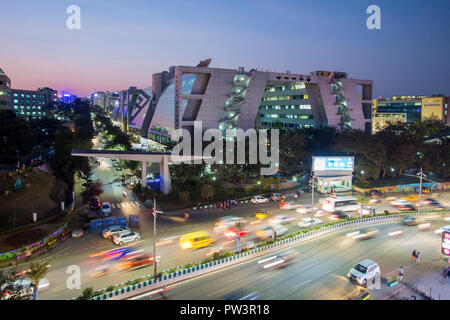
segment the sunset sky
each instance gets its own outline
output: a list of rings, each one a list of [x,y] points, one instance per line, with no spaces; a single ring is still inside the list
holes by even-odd
[[[145,87],[151,85],[151,74],[167,69],[172,65],[196,65],[201,59],[212,58],[211,67],[236,68],[240,66],[284,72],[308,73],[315,70],[334,70],[348,72],[350,77],[374,80],[374,96],[450,93],[450,18],[450,0],[409,1],[401,0],[380,1],[351,0],[339,1],[313,0],[279,1],[253,0],[186,0],[174,1],[132,0],[128,1],[110,0],[51,0],[31,1],[17,0],[2,3],[0,14],[0,66],[11,79],[13,88],[30,89],[47,86],[85,96],[96,90],[121,90],[130,86]],[[366,26],[366,9],[372,3],[381,7],[381,30],[369,30]],[[81,8],[81,30],[66,29],[66,8],[74,3]]]

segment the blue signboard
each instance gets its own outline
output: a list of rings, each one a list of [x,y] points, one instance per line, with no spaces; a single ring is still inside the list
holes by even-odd
[[[140,220],[139,219],[139,215],[130,215],[129,218],[129,226],[132,227],[139,227]]]
[[[119,225],[126,226],[127,224],[127,218],[125,217],[110,217],[103,219],[91,220],[90,223],[90,230],[93,231],[101,231],[101,230],[113,225]]]
[[[354,167],[354,157],[313,157],[313,170],[316,171],[353,171]]]

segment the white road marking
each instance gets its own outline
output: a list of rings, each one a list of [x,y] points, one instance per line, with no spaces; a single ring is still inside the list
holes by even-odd
[[[137,206],[141,206],[140,205],[138,201],[134,201],[134,202]]]
[[[312,280],[307,280],[305,281],[304,281],[300,283],[293,287],[296,288],[311,281]]]

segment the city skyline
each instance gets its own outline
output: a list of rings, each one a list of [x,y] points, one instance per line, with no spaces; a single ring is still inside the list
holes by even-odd
[[[21,4],[5,3],[0,18],[9,29],[3,33],[3,49],[0,53],[1,67],[10,78],[13,88],[30,89],[46,86],[84,96],[98,90],[118,91],[133,86],[144,88],[150,86],[152,74],[176,65],[194,66],[201,59],[212,58],[212,68],[237,68],[242,65],[248,70],[254,68],[282,72],[289,70],[293,73],[308,73],[315,70],[346,71],[351,78],[374,79],[374,96],[449,94],[450,82],[446,76],[450,70],[450,62],[444,57],[450,46],[444,39],[448,39],[450,22],[444,18],[450,6],[448,2],[438,1],[423,3],[416,1],[398,1],[394,3],[383,1],[350,1],[343,4],[331,1],[305,2],[284,1],[276,5],[267,1],[248,1],[237,6],[235,1],[224,3],[197,2],[195,6],[177,1],[166,3],[134,1],[127,7],[120,6],[119,1],[90,3],[86,1],[76,3],[81,9],[81,30],[66,29],[66,8],[71,5],[70,1],[35,3],[22,0]],[[381,30],[370,30],[366,28],[367,8],[372,3],[381,7]],[[25,1],[27,10],[22,9]]]

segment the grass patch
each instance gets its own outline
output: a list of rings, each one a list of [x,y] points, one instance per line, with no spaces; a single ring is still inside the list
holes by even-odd
[[[10,231],[10,229],[32,223],[32,213],[36,212],[38,216],[38,221],[52,216],[59,212],[58,205],[50,199],[49,195],[54,184],[55,179],[51,174],[37,169],[28,172],[21,178],[22,188],[14,191],[14,184],[17,180],[17,176],[11,176],[1,182],[0,206],[0,232]],[[10,193],[6,195],[6,191]]]

